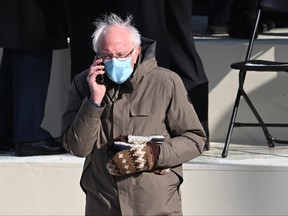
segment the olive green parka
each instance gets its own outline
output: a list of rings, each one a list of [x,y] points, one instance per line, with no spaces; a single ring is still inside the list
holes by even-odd
[[[141,47],[142,52],[139,56],[137,64],[131,78],[122,85],[108,84],[106,94],[103,100],[103,106],[97,107],[88,100],[90,92],[87,80],[88,69],[75,77],[69,92],[68,103],[62,119],[62,141],[64,146],[73,154],[80,157],[86,157],[81,182],[82,189],[86,194],[86,215],[182,215],[180,186],[183,181],[182,164],[201,155],[206,139],[205,133],[199,121],[192,104],[188,100],[187,93],[180,77],[175,73],[167,69],[158,67],[155,58],[155,42],[143,39]],[[121,176],[112,176],[107,169],[107,149],[110,143],[121,134],[146,136],[157,135],[163,135],[166,139],[160,146],[160,154],[156,165],[156,169],[172,168],[167,175],[160,175],[153,172],[144,172]]]

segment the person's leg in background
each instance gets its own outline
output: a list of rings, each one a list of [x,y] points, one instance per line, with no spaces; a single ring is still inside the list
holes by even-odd
[[[12,102],[10,101],[11,106],[9,112],[6,108],[6,112],[9,117],[3,120],[10,127],[7,127],[1,123],[1,134],[2,130],[9,135],[8,139],[12,139],[15,144],[15,152],[16,156],[48,155],[53,154],[63,153],[64,149],[59,142],[55,141],[48,131],[41,127],[45,112],[45,107],[49,84],[51,71],[52,59],[52,50],[22,50],[4,49],[1,70],[11,74],[10,77],[6,76],[5,79],[11,79],[9,91]],[[4,88],[4,95],[6,90]]]
[[[209,33],[214,34],[218,34],[227,33],[228,31],[228,24],[230,20],[230,12],[231,2],[234,0],[209,0],[208,3],[208,24],[207,28]]]
[[[170,39],[168,44],[170,51],[170,68],[181,76],[187,90],[188,94],[205,131],[207,135],[207,141],[204,149],[209,151],[210,147],[208,114],[209,82],[204,69],[202,61],[196,49],[194,39],[192,34],[193,22],[191,25],[192,9],[192,5],[191,1],[183,0],[173,1],[175,0],[167,0],[166,13],[168,30]]]
[[[12,72],[14,77],[13,89],[14,119],[13,123],[14,127],[14,141],[17,143],[38,141],[52,138],[49,132],[41,127],[42,122],[44,117],[46,100],[48,92],[52,62],[52,50],[39,50],[35,51],[25,50],[15,50],[12,64],[13,68]]]
[[[231,38],[249,39],[253,31],[254,23],[257,13],[257,9],[259,0],[233,0],[232,5],[231,3],[230,21],[228,25],[228,33]]]
[[[0,70],[0,96],[1,100],[0,113],[0,151],[3,151],[14,150],[15,147],[13,141],[13,126],[12,122],[13,118],[13,91],[12,87],[13,79],[12,80],[13,75],[11,71],[12,67],[11,60],[12,62],[13,55],[13,51],[8,49],[3,49],[2,57],[1,61]]]
[[[208,114],[209,102],[209,96],[208,98],[209,92],[209,83],[207,82],[196,86],[188,91],[188,94],[194,106],[195,110],[202,125],[206,133],[207,137],[206,145],[204,146],[205,150],[209,150],[210,148],[210,143],[209,136],[210,138],[209,129],[209,124],[208,120],[209,112]]]

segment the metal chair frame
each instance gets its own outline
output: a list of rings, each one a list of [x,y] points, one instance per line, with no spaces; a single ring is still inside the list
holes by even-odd
[[[244,84],[247,72],[249,71],[266,72],[272,71],[283,72],[288,72],[288,62],[280,62],[260,60],[250,60],[254,44],[257,37],[257,31],[261,14],[263,10],[271,11],[288,12],[288,0],[260,0],[257,15],[255,20],[254,29],[248,45],[245,61],[231,64],[231,68],[239,70],[239,84],[237,93],[229,125],[224,147],[222,153],[223,158],[227,157],[228,153],[228,150],[234,127],[261,127],[266,138],[269,147],[275,147],[274,143],[283,144],[288,144],[288,140],[281,140],[276,138],[269,133],[268,127],[288,127],[288,124],[280,123],[265,123],[256,108],[253,104],[251,100],[248,96],[244,89]],[[239,107],[241,96],[248,105],[258,122],[259,123],[250,123],[236,122],[236,118]],[[261,67],[257,66],[257,64],[261,64]],[[265,64],[265,66],[262,65]]]

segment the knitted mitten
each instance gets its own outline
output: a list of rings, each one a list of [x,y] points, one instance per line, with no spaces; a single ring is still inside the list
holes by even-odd
[[[157,159],[155,156],[156,154],[158,158],[159,152],[160,150],[158,145],[156,144],[148,142],[147,144],[134,145],[130,148],[129,149],[117,152],[116,154],[109,159],[107,167],[109,172],[113,175],[120,176],[128,174],[131,174],[143,171],[149,171],[153,169],[155,165],[155,163]]]
[[[153,172],[160,175],[164,175],[170,173],[170,168],[164,169],[153,169],[154,166],[158,158],[160,152],[160,148],[158,144],[161,144],[164,140],[164,136],[159,135],[147,136],[123,135],[121,135],[114,139],[112,144],[109,148],[108,153],[109,159],[107,167],[110,173],[114,175],[123,175],[143,171],[153,170]],[[154,160],[151,167],[151,158],[150,154],[145,154],[150,151],[148,151],[147,147],[143,147],[147,144],[149,146],[152,153],[152,157]],[[145,161],[147,161],[147,165],[145,165]],[[133,147],[133,149],[129,149]],[[142,164],[140,163],[142,160]]]
[[[157,135],[153,136],[143,136],[125,135],[119,135],[118,137],[114,139],[112,144],[109,147],[108,152],[108,156],[112,156],[116,154],[117,152],[131,148],[132,146],[144,144],[151,141],[159,144],[163,142],[164,140],[164,136]]]

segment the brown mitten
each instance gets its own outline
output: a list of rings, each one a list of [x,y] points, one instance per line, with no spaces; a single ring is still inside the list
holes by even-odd
[[[160,147],[155,143],[153,142],[148,142],[145,144],[137,145],[133,145],[130,149],[121,151],[116,153],[116,154],[109,159],[107,167],[109,172],[113,175],[122,176],[122,175],[131,174],[143,171],[149,171],[153,169],[154,167],[160,151]]]

